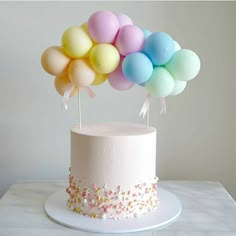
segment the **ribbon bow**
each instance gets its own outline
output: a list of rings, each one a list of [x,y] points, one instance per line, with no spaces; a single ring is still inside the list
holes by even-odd
[[[139,116],[142,116],[144,119],[149,109],[150,104],[151,100],[151,98],[152,98],[150,93],[148,93],[148,94],[140,111]],[[165,99],[165,97],[161,97],[160,100],[160,108],[161,106],[160,114],[166,114],[167,107]]]
[[[76,88],[73,84],[74,83],[69,83],[71,84],[68,84],[65,90],[62,100],[63,105],[65,110],[69,109],[68,108],[68,104],[71,92]],[[77,88],[79,93],[81,91],[84,89],[88,93],[89,97],[93,99],[93,97],[94,99],[96,95],[89,87],[86,87],[82,88]]]

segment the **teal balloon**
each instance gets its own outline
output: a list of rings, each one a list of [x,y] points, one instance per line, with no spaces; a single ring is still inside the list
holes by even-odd
[[[174,80],[174,88],[170,94],[170,95],[174,96],[172,95],[178,95],[183,92],[187,84],[187,82],[185,81]]]
[[[174,41],[170,35],[164,32],[155,32],[145,39],[144,46],[142,51],[150,58],[154,66],[158,66],[166,64],[172,57],[174,54],[175,50],[175,46]]]
[[[161,67],[157,67],[155,68],[154,69],[151,77],[146,83],[146,88],[147,90],[152,96],[157,97],[165,97],[167,96],[173,91],[175,82],[174,81],[173,77],[171,75],[165,68]]]
[[[200,60],[197,54],[194,52],[190,50],[186,49],[181,49],[183,50],[176,51],[174,55],[170,61],[165,65],[165,67],[171,74],[174,78],[176,80],[187,81],[191,80],[196,77],[200,70]]]
[[[153,67],[152,63],[148,57],[142,53],[140,52],[136,52],[130,54],[125,57],[122,63],[122,71],[126,78],[131,81],[138,84],[141,84],[147,81],[151,76],[153,71]]]

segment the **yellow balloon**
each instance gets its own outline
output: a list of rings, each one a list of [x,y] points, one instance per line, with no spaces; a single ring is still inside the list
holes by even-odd
[[[94,71],[89,64],[88,60],[76,59],[70,63],[68,70],[68,75],[70,80],[78,87],[84,87],[88,86],[92,84],[94,80],[96,75]]]
[[[96,44],[92,49],[89,56],[90,62],[96,72],[103,74],[107,74],[110,73],[116,69],[118,65],[120,60],[120,56],[118,51],[113,45],[109,44]]]
[[[107,80],[107,75],[106,74],[102,74],[96,73],[96,75],[95,79],[92,84],[93,85],[99,85],[103,83]]]
[[[57,91],[61,96],[63,96],[65,91],[67,87],[71,82],[68,77],[66,73],[65,73],[63,74],[62,74],[56,77],[54,81],[54,84]],[[70,97],[76,95],[78,91],[76,88],[77,87],[74,87],[70,94]]]
[[[89,30],[88,32],[88,26],[87,22],[84,22],[81,26],[81,28],[87,32],[88,34]]]
[[[76,26],[74,26],[69,28],[63,33],[62,40],[62,46],[65,51],[70,57],[75,58],[81,58],[87,56],[88,52],[89,52],[93,45],[93,44],[92,40],[87,32],[83,28]]]
[[[86,22],[84,22],[80,27],[90,36],[90,35],[88,28],[88,23]],[[90,38],[92,41],[94,46],[96,43],[93,39],[94,38],[90,37]]]
[[[64,53],[63,49],[57,46],[54,46],[47,48],[44,52],[41,57],[41,64],[45,71],[48,72],[48,73],[56,76],[62,73],[66,68],[70,62],[71,59]]]

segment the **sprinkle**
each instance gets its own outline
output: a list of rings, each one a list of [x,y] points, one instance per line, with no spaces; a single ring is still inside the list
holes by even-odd
[[[75,211],[80,214],[82,214],[82,212],[81,208],[76,208]]]
[[[105,189],[109,188],[108,187],[107,184],[104,184],[103,187]]]
[[[69,178],[69,187],[65,189],[69,196],[67,204],[72,210],[80,214],[84,214],[94,218],[113,218],[115,219],[135,217],[140,214],[137,213],[144,214],[150,211],[159,204],[156,194],[157,186],[157,178],[152,178],[145,182],[141,182],[128,189],[121,191],[121,186],[118,186],[113,189],[108,189],[107,183],[98,187],[96,183],[89,185],[91,187],[85,187],[86,180],[83,179],[75,181],[70,173]],[[89,214],[89,210],[92,210],[93,208],[96,213]],[[81,185],[81,181],[85,182],[82,187]]]
[[[79,203],[81,203],[81,200],[79,196],[77,199],[78,204]]]
[[[102,189],[100,188],[96,188],[95,191],[97,195],[100,191]]]
[[[109,208],[104,206],[104,212],[108,213],[110,210]]]
[[[93,184],[92,186],[95,190],[97,188],[96,184]]]
[[[97,214],[94,213],[89,216],[92,218],[97,218]]]

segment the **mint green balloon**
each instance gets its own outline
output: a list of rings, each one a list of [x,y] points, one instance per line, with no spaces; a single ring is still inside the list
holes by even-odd
[[[171,95],[178,95],[183,92],[187,84],[187,83],[188,82],[184,81],[175,80],[174,83],[174,88],[170,94]]]
[[[147,90],[152,96],[157,97],[165,97],[169,95],[172,91],[174,89],[174,85],[175,83],[173,78],[171,75],[165,68],[161,67],[157,67],[155,68],[154,69],[152,75],[149,80],[145,83],[145,86]]]
[[[200,67],[200,60],[197,54],[194,52],[190,50],[186,49],[182,49],[175,52],[174,56],[172,58],[165,66],[165,67],[171,74],[175,80],[188,81],[193,79],[199,73]]]

